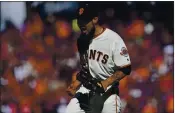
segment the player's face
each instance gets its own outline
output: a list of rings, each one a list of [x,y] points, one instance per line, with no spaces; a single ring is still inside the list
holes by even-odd
[[[78,25],[82,33],[87,35],[93,30],[94,26],[92,21],[88,22],[87,24],[85,24],[82,22],[83,23],[79,22]]]
[[[89,22],[84,22],[86,21],[80,20],[78,21],[78,25],[82,33],[86,34],[87,35],[93,34],[95,31],[95,25],[97,22],[95,17],[94,19]]]

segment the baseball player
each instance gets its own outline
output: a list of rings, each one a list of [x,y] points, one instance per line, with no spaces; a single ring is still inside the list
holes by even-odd
[[[80,56],[80,60],[81,68],[80,72],[77,74],[76,79],[70,85],[67,89],[68,94],[72,96],[72,98],[66,109],[66,113],[121,113],[121,103],[119,95],[119,91],[118,86],[121,79],[130,74],[131,70],[131,63],[130,58],[125,45],[122,39],[118,34],[111,30],[107,28],[103,28],[100,24],[101,23],[99,14],[98,10],[94,6],[87,5],[79,9],[78,12],[77,23],[81,30],[81,34],[77,41],[77,45]]]

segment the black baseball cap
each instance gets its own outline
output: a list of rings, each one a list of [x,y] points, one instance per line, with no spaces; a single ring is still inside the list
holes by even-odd
[[[99,13],[99,6],[93,3],[89,4],[85,4],[79,7],[77,11],[77,20],[82,22],[83,20],[83,23],[87,23],[86,24],[91,21],[94,17],[98,17]]]

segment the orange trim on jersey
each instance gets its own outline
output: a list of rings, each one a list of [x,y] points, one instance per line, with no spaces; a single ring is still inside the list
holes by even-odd
[[[106,29],[107,28],[103,28],[103,31],[99,34],[93,37],[95,38],[102,34]]]
[[[117,101],[117,96],[115,97],[116,103],[116,113],[118,113],[117,106],[118,106]]]

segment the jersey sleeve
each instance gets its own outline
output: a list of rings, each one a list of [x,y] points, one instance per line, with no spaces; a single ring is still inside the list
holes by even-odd
[[[128,65],[131,65],[131,63],[128,51],[126,46],[123,40],[120,38],[120,39],[114,42],[112,50],[113,56],[113,60],[116,66],[120,68],[124,67]]]

